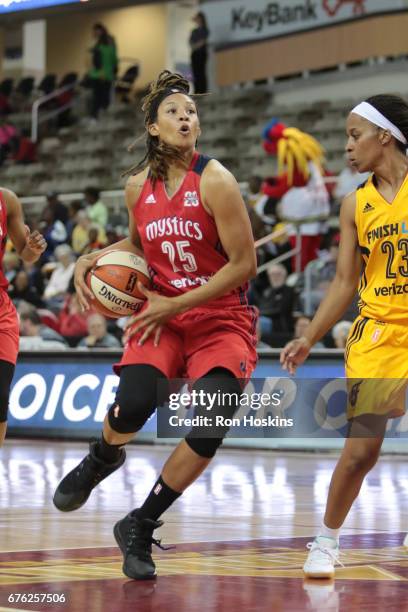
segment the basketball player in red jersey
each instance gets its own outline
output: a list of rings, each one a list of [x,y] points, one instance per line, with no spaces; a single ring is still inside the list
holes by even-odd
[[[8,282],[2,270],[2,264],[7,236],[9,236],[17,252],[25,262],[35,262],[46,248],[46,241],[38,231],[30,232],[24,221],[21,203],[13,192],[0,187],[0,447],[3,442],[6,434],[8,405],[10,389],[18,353],[19,343],[19,325],[16,310],[7,292]]]
[[[249,378],[256,364],[255,313],[246,302],[246,283],[256,272],[256,259],[250,222],[235,179],[219,162],[199,154],[195,148],[200,129],[196,106],[189,94],[189,84],[182,76],[164,71],[152,85],[143,105],[147,135],[147,153],[141,163],[132,170],[126,186],[126,200],[129,213],[129,238],[119,242],[113,247],[140,253],[141,249],[150,268],[153,291],[140,287],[147,299],[145,308],[131,320],[123,358],[116,368],[121,376],[115,403],[105,418],[102,440],[90,443],[90,452],[80,464],[61,481],[54,496],[54,504],[62,511],[75,510],[84,504],[95,485],[123,464],[125,457],[124,445],[140,430],[159,404],[157,394],[158,380],[186,377],[195,380],[194,388],[209,393],[229,393],[238,398],[241,390],[240,380]],[[222,442],[225,430],[212,439],[204,429],[196,428],[191,431],[172,453],[143,505],[129,514],[115,525],[114,534],[124,557],[123,572],[133,579],[155,578],[155,567],[151,555],[154,529],[161,526],[160,516],[206,468]],[[78,259],[75,275],[78,296],[85,309],[92,296],[84,281],[85,275],[96,260],[94,254]],[[236,406],[214,406],[218,413],[230,418],[238,406],[238,400]]]

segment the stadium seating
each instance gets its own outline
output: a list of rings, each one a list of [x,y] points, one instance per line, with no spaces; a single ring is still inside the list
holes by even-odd
[[[85,117],[88,92],[80,89],[74,111],[76,122],[59,130],[56,122],[50,122],[40,127],[43,138],[39,145],[39,163],[19,167],[6,164],[1,170],[4,183],[24,196],[44,193],[52,189],[60,192],[71,191],[78,192],[84,186],[94,183],[106,190],[122,189],[124,182],[120,175],[144,156],[143,119],[140,109],[140,96],[130,103],[124,103],[119,99],[101,114],[99,122],[88,122]],[[199,149],[209,155],[216,157],[235,173],[238,180],[244,183],[252,174],[269,175],[276,173],[276,161],[262,149],[262,131],[268,121],[274,116],[288,125],[295,125],[316,137],[326,149],[327,169],[337,174],[344,166],[344,147],[345,143],[344,120],[348,111],[355,101],[349,98],[285,104],[275,102],[275,94],[271,87],[264,84],[222,90],[210,95],[198,96],[197,101],[202,128],[202,135],[199,140]],[[14,88],[13,80],[9,80],[0,83],[0,90],[12,94],[16,90],[25,95],[29,95],[33,83],[27,78]],[[23,112],[13,113],[7,117],[21,129],[30,127],[31,115],[26,106]],[[32,93],[52,90],[56,85],[55,75],[47,75]],[[68,73],[58,83],[76,82],[78,77],[75,73]],[[132,153],[128,151],[129,145],[135,143]]]

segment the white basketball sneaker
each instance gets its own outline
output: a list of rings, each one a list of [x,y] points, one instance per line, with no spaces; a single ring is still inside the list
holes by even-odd
[[[303,570],[306,577],[313,578],[333,578],[335,573],[335,564],[338,563],[343,565],[339,560],[339,547],[335,539],[329,537],[317,536],[314,541],[307,544],[307,547],[310,551],[303,567]]]

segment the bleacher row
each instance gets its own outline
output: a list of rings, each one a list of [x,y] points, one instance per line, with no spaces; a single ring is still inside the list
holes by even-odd
[[[327,150],[327,168],[336,173],[344,167],[344,147],[345,143],[344,120],[354,100],[324,101],[310,105],[300,103],[290,106],[277,106],[269,89],[261,87],[230,91],[199,97],[198,104],[202,130],[199,145],[200,150],[217,158],[233,172],[239,181],[246,181],[252,174],[271,175],[276,172],[275,160],[264,152],[261,143],[261,136],[264,125],[273,117],[277,117],[286,124],[295,126],[314,135]],[[62,128],[51,137],[43,136],[39,146],[39,162],[25,166],[13,165],[3,166],[0,171],[2,183],[22,195],[41,195],[53,189],[61,193],[77,192],[93,182],[104,189],[117,189],[123,186],[122,172],[139,160],[144,154],[144,138],[138,141],[132,153],[127,152],[128,145],[144,133],[143,118],[140,108],[140,100],[130,104],[115,103],[101,115],[97,124],[78,121],[73,126]],[[81,90],[79,97],[86,95]]]

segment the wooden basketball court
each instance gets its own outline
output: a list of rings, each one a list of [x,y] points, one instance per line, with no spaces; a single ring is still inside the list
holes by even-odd
[[[153,612],[165,610],[169,612],[282,611],[402,610],[408,597],[408,551],[401,545],[408,527],[408,471],[405,458],[386,455],[369,476],[349,518],[341,542],[343,567],[338,567],[335,581],[304,581],[301,569],[307,552],[305,546],[312,538],[320,522],[336,456],[248,450],[222,450],[207,471],[176,503],[164,516],[165,524],[155,535],[166,545],[176,545],[169,551],[154,550],[159,575],[156,581],[136,582],[128,579],[121,573],[121,556],[112,534],[113,524],[131,509],[140,505],[156,479],[171,448],[146,446],[130,446],[125,466],[99,486],[83,509],[70,514],[59,513],[52,505],[52,494],[60,478],[82,458],[86,451],[85,443],[8,440],[1,452],[0,587],[0,612],[21,610],[77,612]]]

